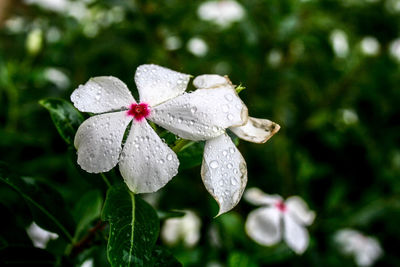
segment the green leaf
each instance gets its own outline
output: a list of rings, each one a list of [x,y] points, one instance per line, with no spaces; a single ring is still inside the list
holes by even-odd
[[[175,210],[167,211],[163,211],[157,210],[158,219],[163,220],[170,218],[179,218],[184,216],[185,214],[185,212],[179,211],[173,211]]]
[[[243,253],[239,252],[234,252],[229,255],[228,263],[228,267],[257,267],[258,265],[247,255]]]
[[[94,220],[100,218],[101,214],[101,211],[103,203],[103,198],[101,192],[98,190],[93,190],[84,194],[77,203],[73,211],[73,216],[77,225],[74,237],[75,240],[80,237],[83,232],[87,229]]]
[[[153,251],[153,259],[155,259],[154,267],[175,267],[182,266],[182,264],[172,255],[170,251],[165,248],[157,245]]]
[[[38,225],[47,230],[57,233],[71,241],[72,241],[72,234],[75,227],[71,216],[68,212],[64,204],[62,197],[53,189],[35,179],[26,177],[22,178],[10,175],[6,168],[4,163],[0,163],[0,181],[8,185],[22,196],[28,205],[32,213],[33,218]]]
[[[152,207],[136,195],[129,191],[125,184],[119,184],[112,187],[108,190],[104,208],[102,214],[102,220],[110,222],[110,230],[107,251],[108,259],[112,266],[149,266],[152,262],[152,252],[159,233],[159,221],[156,213]]]
[[[83,122],[84,118],[80,112],[70,103],[62,99],[50,98],[39,100],[39,104],[46,108],[49,112],[54,124],[62,138],[64,139],[67,144],[72,145],[73,143],[75,134],[80,124]]]
[[[197,142],[199,143],[194,143],[178,152],[177,155],[179,159],[180,163],[179,169],[182,170],[188,169],[193,167],[198,166],[202,163],[204,147],[204,142]]]
[[[16,266],[55,266],[56,260],[54,256],[45,250],[33,247],[8,247],[0,250],[0,266],[11,266],[9,265]]]

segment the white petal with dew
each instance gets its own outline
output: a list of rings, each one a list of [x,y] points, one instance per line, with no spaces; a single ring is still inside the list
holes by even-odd
[[[308,231],[293,218],[290,213],[286,212],[283,217],[284,219],[284,238],[287,244],[295,253],[300,254],[305,253],[303,252],[307,249],[309,242],[309,236]]]
[[[289,213],[300,223],[305,225],[309,225],[312,224],[315,218],[315,212],[310,210],[308,207],[307,203],[304,202],[304,200],[297,196],[293,196],[288,198],[285,202],[286,205]]]
[[[281,240],[281,212],[277,208],[273,207],[267,207],[263,208],[259,208],[251,212],[248,216],[245,224],[245,228],[248,235],[255,241],[261,245],[268,246],[273,245],[277,243]]]
[[[121,174],[130,190],[135,193],[144,193],[155,192],[167,184],[178,172],[179,162],[175,153],[160,138],[147,122],[144,120],[140,122],[133,121],[131,129],[127,139],[122,153],[120,159],[119,167]]]
[[[255,143],[264,143],[276,133],[279,131],[280,127],[279,125],[269,120],[265,119],[261,119],[250,117],[245,125],[237,127],[231,127],[230,130],[236,135],[240,138],[247,141]]]
[[[215,88],[221,86],[232,86],[230,80],[226,77],[214,74],[206,74],[198,76],[193,80],[193,85],[197,88],[208,89]]]
[[[280,201],[282,201],[282,197],[278,195],[270,195],[265,193],[259,189],[257,188],[250,188],[245,191],[244,195],[244,199],[250,203],[254,205],[273,205],[279,202]]]
[[[246,162],[235,145],[227,134],[224,134],[220,136],[206,141],[202,166],[201,173],[204,185],[208,191],[218,203],[220,208],[218,215],[219,215],[228,211],[235,207],[241,198],[247,182],[247,171]]]
[[[193,92],[184,94],[166,102],[154,108],[148,119],[152,121],[182,138],[196,141],[209,139],[221,135],[227,127],[241,125],[246,123],[248,115],[247,107],[243,103],[237,95],[235,91],[227,87],[210,90],[206,89],[199,89]]]
[[[186,89],[188,83],[190,79],[190,75],[180,73],[157,65],[149,64],[147,65],[140,65],[137,69],[135,75],[135,80],[139,93],[140,101],[148,104],[153,107],[161,103],[178,96],[182,94]]]
[[[76,133],[74,143],[78,156],[78,163],[82,168],[88,172],[95,173],[106,172],[110,170],[118,163],[119,155],[121,151],[121,145],[125,130],[132,118],[126,114],[126,111],[121,111],[92,116],[81,124]]]
[[[71,100],[77,109],[83,112],[100,113],[124,109],[127,109],[135,101],[127,86],[122,81],[115,77],[111,76],[92,77],[89,81],[75,89],[71,96]]]

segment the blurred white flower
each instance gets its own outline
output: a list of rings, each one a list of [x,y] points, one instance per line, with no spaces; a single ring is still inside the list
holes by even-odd
[[[358,122],[358,116],[356,112],[354,110],[350,109],[343,109],[342,112],[342,118],[344,123],[350,125]]]
[[[346,33],[344,31],[337,29],[336,29],[331,33],[330,38],[331,42],[334,52],[337,57],[343,58],[347,56],[349,52],[349,46]]]
[[[93,258],[91,258],[86,260],[82,263],[81,267],[92,267],[94,266],[94,262]]]
[[[181,39],[177,36],[170,36],[165,39],[165,47],[166,49],[171,51],[179,49],[182,45],[182,43]]]
[[[46,248],[47,243],[51,240],[57,239],[58,235],[55,233],[50,232],[40,227],[34,222],[32,222],[32,223],[26,230],[28,235],[32,241],[34,246],[38,248],[42,248],[42,249]]]
[[[390,43],[389,50],[391,56],[395,59],[400,62],[400,38],[398,38],[396,39]]]
[[[208,46],[206,42],[202,39],[197,37],[193,37],[195,38],[192,38],[188,41],[187,46],[188,51],[192,53],[192,54],[196,56],[201,57],[206,55],[208,51]]]
[[[184,93],[191,76],[155,65],[142,65],[137,68],[135,75],[135,82],[139,91],[140,103],[136,102],[126,85],[120,79],[110,76],[105,76],[92,78],[85,84],[78,87],[71,95],[71,99],[77,109],[83,112],[88,112],[97,114],[84,121],[79,127],[75,136],[74,144],[77,149],[78,163],[86,172],[97,173],[109,171],[118,164],[121,174],[130,190],[136,193],[145,193],[154,192],[161,188],[177,174],[179,162],[175,153],[156,133],[147,121],[147,119],[182,138],[194,141],[206,140],[221,135],[225,129],[236,124],[234,118],[240,116],[241,110],[233,110],[229,113],[232,118],[226,116],[221,105],[234,98],[235,92],[226,87],[218,90],[197,90],[190,93]],[[131,122],[130,131],[122,149],[122,142],[126,129]]]
[[[207,140],[205,144],[201,173],[204,185],[208,191],[218,203],[220,208],[218,215],[227,212],[237,205],[240,200],[247,183],[247,169],[245,160],[227,133],[224,131],[219,136]],[[196,88],[206,89],[210,91],[219,90],[226,88],[231,90],[233,94],[229,94],[225,95],[225,102],[218,103],[223,112],[221,115],[233,123],[229,128],[235,135],[244,140],[256,143],[264,143],[276,133],[281,127],[273,122],[268,120],[249,117],[247,108],[236,93],[235,88],[227,77],[216,75],[200,75],[194,79],[193,84]]]
[[[370,266],[384,253],[379,243],[375,238],[366,236],[356,230],[352,229],[343,229],[336,232],[334,236],[334,239],[342,253],[348,255],[353,255],[358,266]]]
[[[361,50],[364,54],[369,56],[373,56],[378,54],[380,49],[380,45],[378,41],[375,37],[367,36],[369,37],[364,37],[361,42]]]
[[[315,213],[309,209],[306,203],[299,196],[293,196],[284,201],[280,195],[270,195],[266,194],[257,188],[252,188],[245,191],[244,197],[247,201],[255,205],[260,205],[264,206],[253,211],[249,214],[245,226],[246,232],[253,240],[262,245],[269,246],[273,245],[281,241],[282,237],[291,249],[298,254],[302,254],[307,249],[309,242],[309,234],[305,227],[311,225],[315,218]]]
[[[170,218],[166,220],[162,228],[161,232],[161,236],[165,243],[170,245],[174,245],[182,241],[184,245],[188,247],[192,247],[197,244],[200,238],[200,234],[201,222],[200,218],[192,211],[186,210],[184,217],[174,218]]]
[[[66,0],[25,0],[23,1],[27,4],[31,4],[39,6],[44,9],[45,9],[57,12],[65,12],[70,4],[70,1]]]
[[[198,16],[203,20],[212,22],[218,25],[222,28],[227,28],[233,23],[242,20],[245,14],[243,7],[238,2],[230,0],[223,0],[221,1],[210,1],[202,3],[199,7],[197,11]]]
[[[62,89],[66,89],[70,84],[70,80],[67,75],[58,69],[57,68],[49,67],[44,70],[44,77],[50,82],[54,84],[59,88]]]
[[[25,22],[23,18],[21,17],[19,17],[15,16],[17,17],[12,17],[9,19],[5,21],[5,28],[9,31],[13,33],[20,33],[24,31],[25,29]]]
[[[268,62],[270,66],[275,67],[279,66],[281,64],[282,60],[282,52],[280,50],[274,49],[270,51],[270,52],[267,56],[267,62]]]

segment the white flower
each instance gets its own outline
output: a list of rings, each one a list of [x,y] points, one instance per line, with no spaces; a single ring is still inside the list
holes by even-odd
[[[289,247],[298,254],[302,254],[307,249],[309,242],[309,237],[308,232],[304,226],[311,225],[315,217],[315,213],[309,210],[308,206],[300,197],[294,196],[290,197],[285,201],[278,195],[269,195],[256,188],[247,189],[244,196],[246,200],[255,205],[263,205],[264,207],[259,208],[251,212],[248,216],[245,226],[247,234],[255,241],[261,245],[270,246],[275,244],[281,241],[283,232],[283,238]]]
[[[32,241],[35,247],[44,249],[49,241],[58,238],[58,236],[56,233],[50,232],[40,227],[34,222],[32,222],[32,223],[26,230],[28,235]]]
[[[201,172],[203,182],[207,190],[215,199],[218,203],[220,208],[218,215],[227,212],[237,205],[242,195],[247,182],[247,171],[246,162],[235,145],[225,131],[218,136],[206,141]],[[202,75],[195,78],[193,83],[196,88],[201,88],[211,91],[225,89],[230,90],[236,94],[225,96],[229,103],[218,103],[224,114],[229,120],[232,116],[232,111],[245,108],[247,113],[247,108],[236,93],[235,89],[228,78],[217,75]],[[265,119],[260,119],[249,117],[241,125],[228,128],[236,135],[244,140],[256,143],[264,143],[280,129],[280,126],[275,123]]]
[[[336,29],[330,34],[330,38],[333,49],[336,56],[340,58],[344,58],[348,55],[349,51],[349,47],[348,40],[346,33],[344,31],[337,29]]]
[[[188,51],[192,53],[194,55],[198,57],[201,57],[206,55],[208,51],[208,46],[206,42],[202,39],[197,37],[193,37],[195,38],[192,38],[188,41],[187,46]]]
[[[349,255],[353,255],[358,266],[371,266],[383,253],[382,249],[379,243],[375,238],[369,237],[364,235],[358,231],[351,229],[341,229],[335,233],[334,238],[340,249],[344,254]]]
[[[235,125],[241,125],[247,114],[243,108],[232,111],[232,117],[226,118],[219,103],[228,103],[227,97],[232,97],[236,94],[228,89],[212,90],[197,90],[191,93],[184,93],[188,83],[190,76],[155,65],[140,65],[135,74],[135,80],[141,101],[137,103],[124,83],[115,77],[96,77],[91,79],[85,84],[78,87],[71,95],[71,99],[77,109],[83,112],[99,113],[83,122],[76,133],[74,144],[78,151],[78,163],[84,170],[94,173],[106,172],[112,169],[118,162],[121,174],[129,188],[136,193],[144,193],[157,191],[176,175],[179,163],[176,154],[160,138],[145,119],[148,119],[182,138],[198,141],[218,136],[223,133],[225,128]],[[122,149],[122,142],[126,128],[132,122],[131,128]]]
[[[182,241],[184,245],[188,247],[192,247],[196,245],[200,239],[200,235],[201,221],[195,213],[191,211],[185,211],[186,214],[182,217],[178,218],[170,218],[166,220],[162,228],[161,232],[161,236],[164,241],[165,242],[170,245],[174,245],[181,241]]]
[[[199,17],[203,20],[212,22],[218,25],[222,28],[227,28],[233,23],[242,20],[245,14],[245,12],[243,8],[238,2],[230,0],[224,0],[220,1],[210,1],[202,3],[199,7],[197,11]]]

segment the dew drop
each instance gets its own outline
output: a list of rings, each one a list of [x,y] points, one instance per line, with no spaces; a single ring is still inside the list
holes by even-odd
[[[171,161],[173,158],[172,154],[168,154],[166,158],[167,158],[168,161]]]
[[[190,110],[193,115],[197,110],[197,108],[196,107],[192,107]]]
[[[213,169],[215,169],[219,167],[219,166],[218,162],[214,160],[215,161],[211,161],[210,163],[210,167]]]
[[[227,156],[228,152],[225,150],[222,152],[223,156]]]
[[[230,149],[229,147],[229,151],[232,155],[235,151],[233,147],[232,146]]]
[[[222,111],[226,113],[227,112],[229,111],[229,106],[227,105],[223,105],[222,107]]]
[[[230,169],[234,166],[230,163],[228,165],[227,163],[227,168]]]
[[[232,114],[228,114],[227,117],[228,120],[233,120],[233,115]]]

